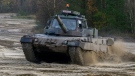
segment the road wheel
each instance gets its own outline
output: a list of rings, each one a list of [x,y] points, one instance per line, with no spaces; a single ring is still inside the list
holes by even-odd
[[[31,43],[22,43],[22,48],[25,55],[25,57],[28,61],[36,63],[39,63],[41,61],[38,59],[38,55],[34,50]]]
[[[69,55],[72,63],[75,64],[84,65],[83,52],[81,48],[79,47],[69,47]]]

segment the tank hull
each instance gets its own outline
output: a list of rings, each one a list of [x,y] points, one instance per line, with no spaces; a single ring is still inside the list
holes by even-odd
[[[20,41],[22,43],[32,43],[33,46],[40,49],[40,48],[44,48],[48,50],[45,51],[49,51],[60,52],[67,53],[68,48],[69,46],[73,46],[80,47],[85,50],[102,51],[107,51],[107,46],[109,46],[113,45],[114,39],[112,38],[98,38],[82,37],[72,37],[56,36],[51,36],[43,34],[37,34],[35,35],[31,35],[31,36],[29,35],[23,36]]]

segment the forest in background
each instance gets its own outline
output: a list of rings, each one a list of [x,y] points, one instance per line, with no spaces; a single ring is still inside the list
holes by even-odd
[[[119,33],[117,32],[124,33],[135,34],[135,1],[133,0],[0,0],[0,12],[3,13],[10,12],[17,13],[21,15],[35,14],[36,15],[36,19],[40,27],[44,27],[45,26],[48,19],[52,16],[58,12],[63,9],[66,9],[65,5],[67,4],[65,3],[69,3],[70,5],[69,9],[81,12],[81,14],[85,15],[87,19],[89,27],[95,27],[99,29],[101,31],[105,32],[109,34],[110,33]]]

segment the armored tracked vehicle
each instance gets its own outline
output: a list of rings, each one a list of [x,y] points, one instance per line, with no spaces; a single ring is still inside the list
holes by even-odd
[[[95,28],[89,28],[87,24],[87,19],[86,21],[85,16],[80,14],[79,12],[75,11],[66,10],[62,10],[61,12],[56,15],[52,17],[48,20],[47,25],[44,29],[44,33],[42,34],[29,35],[25,35],[21,38],[20,43],[21,41],[23,51],[27,60],[31,62],[38,62],[42,61],[43,57],[41,57],[41,53],[43,55],[50,55],[46,53],[48,52],[63,53],[64,53],[68,56],[72,64],[85,65],[84,54],[82,53],[87,53],[87,51],[105,52],[109,51],[108,50],[108,46],[112,46],[114,43],[114,39],[109,37],[99,37],[98,34],[98,30]],[[43,54],[44,53],[46,54]]]

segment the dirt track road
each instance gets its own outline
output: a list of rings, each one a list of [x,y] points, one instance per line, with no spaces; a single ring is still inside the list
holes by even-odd
[[[10,16],[16,15],[14,14],[0,14],[0,76],[81,76],[85,75],[90,76],[96,75],[97,76],[103,75],[101,76],[135,76],[135,62],[130,62],[112,63],[99,63],[94,65],[86,66],[82,66],[71,64],[66,64],[52,63],[48,63],[44,62],[40,64],[36,64],[26,61],[22,50],[19,41],[21,36],[30,32],[30,31],[27,30],[31,29],[34,25],[35,27],[34,20],[22,19],[11,19]],[[126,47],[130,52],[135,53],[135,43],[130,43],[126,42],[125,45],[128,47]]]

